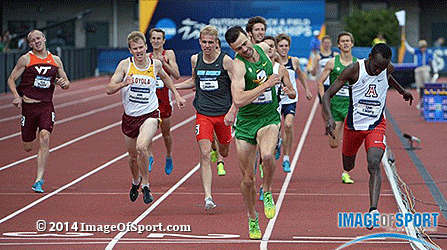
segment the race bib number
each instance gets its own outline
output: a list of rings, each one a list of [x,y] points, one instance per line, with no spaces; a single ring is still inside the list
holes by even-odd
[[[156,88],[159,89],[163,88],[164,86],[164,82],[159,78],[161,77],[157,77],[156,84]]]
[[[271,103],[273,99],[272,96],[272,92],[271,88],[267,90],[253,101],[252,103],[255,104],[264,104]]]
[[[145,104],[149,103],[150,92],[151,92],[149,88],[133,87],[131,87],[130,90],[129,97],[129,101],[132,102]]]
[[[336,94],[336,96],[349,97],[349,87],[347,86],[343,86]]]
[[[37,75],[34,81],[34,87],[39,88],[46,89],[50,87],[51,85],[51,77],[48,77]]]
[[[204,91],[213,91],[218,89],[218,82],[217,78],[201,78],[200,81],[200,89]]]
[[[381,112],[380,103],[379,101],[363,100],[359,100],[357,107],[357,112],[358,114],[370,117],[375,117],[379,116]]]

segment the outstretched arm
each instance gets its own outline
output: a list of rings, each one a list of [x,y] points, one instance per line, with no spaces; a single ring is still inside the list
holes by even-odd
[[[158,71],[157,75],[158,75],[168,89],[170,89],[174,95],[175,98],[177,102],[177,106],[180,108],[182,108],[185,106],[186,100],[182,97],[180,95],[173,83],[173,82],[170,76],[166,73],[162,67],[162,62],[157,59],[154,60],[154,65],[156,68],[156,72]]]
[[[129,64],[129,60],[125,59],[120,62],[111,78],[109,83],[106,88],[106,91],[108,95],[114,94],[122,88],[132,83],[132,79],[130,75],[125,78],[125,70],[128,66]]]
[[[308,87],[306,74],[302,71],[300,67],[299,60],[297,57],[293,57],[292,62],[294,64],[296,75],[297,73],[298,78],[302,84],[305,90],[306,96],[307,99],[310,100],[312,99],[312,94]],[[294,78],[293,80],[295,80]]]
[[[410,103],[410,107],[412,104],[413,98],[412,94],[408,91],[405,90],[397,81],[391,74],[394,70],[394,66],[390,63],[388,66],[388,72],[387,70],[388,77],[388,81],[389,85],[394,87],[403,97],[405,101],[409,101]]]
[[[191,61],[192,73],[190,78],[182,82],[175,84],[175,87],[178,89],[190,89],[195,87],[195,68],[197,60],[197,54],[191,56]]]
[[[10,90],[14,97],[13,101],[13,105],[20,109],[21,108],[22,98],[19,96],[16,85],[16,80],[22,75],[26,68],[26,66],[29,62],[29,54],[28,56],[27,54],[22,56],[18,59],[17,63],[13,69],[7,81],[8,86]]]
[[[352,85],[358,78],[359,64],[356,62],[352,63],[345,68],[340,75],[325,93],[322,98],[324,114],[326,118],[326,130],[328,134],[335,138],[335,133],[334,135],[335,127],[335,122],[331,112],[331,105],[330,100],[343,86],[347,82]]]

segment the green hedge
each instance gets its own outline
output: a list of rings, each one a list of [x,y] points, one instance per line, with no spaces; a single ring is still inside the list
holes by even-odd
[[[383,33],[388,45],[392,46],[396,46],[400,45],[401,29],[395,16],[396,9],[385,9],[374,11],[363,11],[356,8],[351,15],[344,18],[345,25],[345,29],[353,34],[356,46],[372,46],[372,42],[379,32]]]

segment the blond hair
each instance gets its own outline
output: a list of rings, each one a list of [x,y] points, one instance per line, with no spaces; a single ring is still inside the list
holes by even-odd
[[[146,38],[144,34],[142,32],[138,31],[134,31],[130,33],[127,38],[128,47],[130,48],[130,42],[138,42],[139,39],[143,40],[143,41],[146,45]]]
[[[218,36],[218,32],[217,28],[211,25],[207,25],[203,27],[200,31],[200,36],[204,35],[215,36],[217,40]]]

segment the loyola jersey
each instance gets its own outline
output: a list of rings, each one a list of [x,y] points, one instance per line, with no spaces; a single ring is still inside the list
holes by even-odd
[[[145,69],[140,69],[134,64],[132,56],[129,60],[129,67],[125,77],[130,76],[132,77],[132,84],[122,88],[122,100],[124,107],[125,114],[135,117],[147,114],[152,112],[158,109],[158,99],[156,93],[156,78],[157,72],[154,72],[154,65],[152,59],[148,58],[149,64]]]
[[[387,91],[389,87],[387,72],[387,68],[377,76],[369,76],[365,67],[365,60],[359,60],[359,76],[358,81],[351,86],[350,103],[347,118],[347,124],[350,129],[359,130],[373,130],[384,118],[384,109],[386,101]]]
[[[42,59],[37,57],[32,51],[28,52],[30,58],[30,62],[26,67],[22,75],[21,81],[17,88],[17,90],[20,96],[25,96],[36,100],[43,101],[52,101],[56,78],[58,73],[57,73],[59,66],[56,64],[52,55],[49,51],[47,54],[47,57]]]

